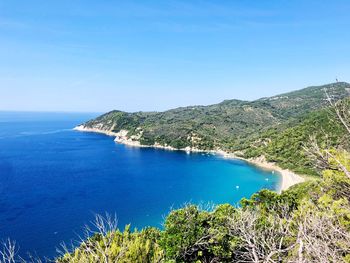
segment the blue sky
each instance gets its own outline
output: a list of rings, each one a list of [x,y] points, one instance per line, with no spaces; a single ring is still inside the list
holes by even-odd
[[[309,86],[333,82],[337,76],[342,81],[350,81],[350,1],[326,0],[306,0],[194,1],[190,0],[176,1],[120,1],[64,0],[50,1],[0,0],[0,110],[61,111],[104,111],[119,109],[128,111],[147,110],[161,110],[193,104],[209,104],[232,98],[251,100]]]

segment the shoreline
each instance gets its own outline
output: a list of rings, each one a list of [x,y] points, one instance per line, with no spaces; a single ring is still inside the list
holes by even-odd
[[[188,147],[180,149],[177,149],[170,146],[166,146],[158,144],[150,145],[143,145],[138,141],[127,138],[127,131],[122,130],[118,133],[100,129],[94,128],[87,128],[82,125],[79,125],[72,129],[78,131],[85,132],[89,132],[98,133],[110,136],[115,137],[114,141],[122,144],[134,147],[154,148],[175,151],[184,151],[188,153],[195,152],[201,152],[210,153],[222,156],[223,158],[234,159],[242,160],[248,163],[258,167],[264,170],[275,171],[281,176],[281,183],[276,191],[279,193],[286,190],[292,186],[301,182],[305,182],[305,178],[287,169],[283,169],[274,163],[265,161],[267,160],[263,156],[261,157],[248,159],[244,158],[238,156],[233,153],[229,153],[219,149],[217,150],[201,150],[196,148]]]
[[[226,158],[229,158],[242,160],[261,169],[270,171],[274,171],[278,173],[281,177],[281,183],[278,188],[277,191],[279,193],[286,190],[292,186],[306,181],[306,179],[302,176],[293,172],[288,169],[284,169],[275,164],[276,163],[266,161],[266,160],[263,156],[261,157],[248,159],[241,157],[235,155],[235,154],[231,153],[227,153],[223,156]]]

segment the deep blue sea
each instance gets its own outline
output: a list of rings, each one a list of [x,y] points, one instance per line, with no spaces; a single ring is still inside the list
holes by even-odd
[[[62,241],[76,240],[84,225],[91,221],[95,213],[107,213],[116,214],[121,228],[130,223],[134,227],[141,228],[148,225],[161,227],[164,217],[171,208],[178,208],[189,202],[206,205],[224,203],[237,204],[242,197],[248,197],[261,188],[277,189],[280,179],[277,174],[261,170],[242,161],[225,159],[219,156],[199,153],[188,154],[180,151],[170,151],[148,148],[135,148],[115,143],[112,137],[99,134],[72,131],[73,127],[97,115],[93,114],[61,113],[26,113],[0,112],[0,240],[9,237],[19,243],[22,256],[27,251],[40,256],[52,257],[56,255],[56,249]]]

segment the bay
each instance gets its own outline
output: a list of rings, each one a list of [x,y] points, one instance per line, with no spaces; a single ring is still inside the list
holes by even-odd
[[[117,216],[119,228],[123,228],[127,224],[139,228],[147,226],[161,227],[167,213],[173,208],[179,208],[187,203],[199,204],[205,207],[223,203],[237,204],[241,198],[250,196],[258,190],[265,188],[273,190],[279,188],[280,178],[278,174],[262,170],[241,160],[229,160],[217,155],[198,153],[187,154],[181,151],[171,151],[149,148],[139,148],[116,144],[111,137],[100,134],[76,132],[71,129],[77,125],[98,115],[93,113],[64,113],[0,112],[0,240],[10,238],[18,243],[22,254],[28,252],[41,256],[56,257],[56,249],[62,241],[69,242],[77,239],[82,232],[82,227],[90,222],[96,213],[109,213]]]

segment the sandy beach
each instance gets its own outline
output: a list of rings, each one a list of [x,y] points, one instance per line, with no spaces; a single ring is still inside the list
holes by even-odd
[[[287,169],[283,169],[278,166],[274,163],[268,162],[266,160],[263,156],[258,158],[247,159],[237,156],[233,153],[229,153],[221,150],[215,150],[207,151],[194,148],[188,147],[181,149],[177,149],[170,146],[166,146],[158,144],[150,145],[142,145],[139,141],[130,139],[127,136],[127,131],[123,130],[117,133],[106,130],[103,130],[95,128],[88,128],[82,125],[81,125],[74,128],[74,130],[85,132],[101,133],[106,135],[115,137],[115,142],[124,144],[129,146],[142,147],[150,147],[163,149],[168,150],[177,150],[189,152],[204,152],[216,154],[223,156],[224,158],[237,159],[243,160],[256,166],[260,168],[272,171],[278,172],[281,176],[281,184],[277,192],[281,193],[283,191],[294,185],[306,181],[303,177]]]

